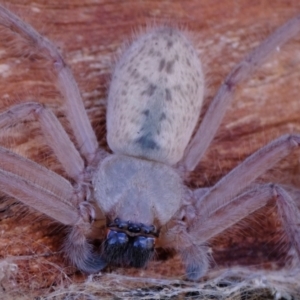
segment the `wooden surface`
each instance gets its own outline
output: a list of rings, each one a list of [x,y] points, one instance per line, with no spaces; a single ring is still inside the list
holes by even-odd
[[[99,144],[106,147],[105,134],[105,110],[107,90],[112,70],[121,48],[130,40],[134,32],[151,25],[168,24],[188,29],[194,37],[199,54],[204,64],[206,76],[205,110],[225,76],[236,63],[275,29],[300,11],[299,0],[283,1],[259,1],[235,0],[147,1],[98,1],[94,0],[50,1],[0,0],[2,4],[16,13],[57,45],[74,73],[83,97],[87,111],[98,138]],[[285,133],[300,132],[300,36],[276,52],[253,77],[239,88],[214,141],[203,160],[191,176],[189,185],[193,187],[211,186],[247,156],[273,139]],[[18,265],[18,271],[0,278],[4,293],[16,287],[31,296],[54,291],[55,287],[86,279],[64,261],[58,251],[67,229],[32,211],[28,212],[23,206],[3,195],[0,204],[0,259],[6,259]],[[274,207],[270,205],[268,209],[260,211],[240,230],[238,226],[212,241],[213,268],[237,265],[254,266],[258,269],[277,269],[289,263],[289,243],[283,235]],[[6,30],[1,30],[0,51],[0,111],[15,103],[31,100],[39,101],[50,107],[64,124],[63,101],[47,71],[47,64],[35,54],[29,52],[22,41],[18,41]],[[0,133],[1,144],[62,174],[61,168],[46,145],[35,122],[23,122]],[[179,257],[164,253],[143,270],[108,268],[102,273],[155,278],[182,278],[184,272]],[[299,151],[282,162],[274,169],[258,181],[283,183],[300,188],[300,176]]]

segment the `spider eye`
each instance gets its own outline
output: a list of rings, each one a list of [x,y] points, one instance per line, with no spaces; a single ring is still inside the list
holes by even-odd
[[[139,224],[137,224],[129,223],[128,226],[128,231],[132,232],[133,233],[139,233],[141,230],[141,228]]]
[[[118,228],[121,229],[127,229],[128,224],[126,222],[122,222],[120,221],[117,225]]]
[[[146,234],[150,234],[151,232],[150,228],[145,226],[142,228],[143,233]]]
[[[147,234],[151,235],[155,235],[153,236],[158,237],[159,233],[159,232],[154,225],[146,226],[148,225],[142,225],[141,230],[144,234],[149,235]]]

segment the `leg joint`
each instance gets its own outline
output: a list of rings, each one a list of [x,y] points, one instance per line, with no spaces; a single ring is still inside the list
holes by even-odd
[[[289,134],[288,136],[287,134],[287,139],[289,143],[292,147],[298,147],[300,144],[300,135],[296,134]]]

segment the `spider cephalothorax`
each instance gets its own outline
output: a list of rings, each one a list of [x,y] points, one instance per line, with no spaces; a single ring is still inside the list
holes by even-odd
[[[105,241],[102,246],[103,258],[105,261],[119,265],[126,265],[138,267],[144,266],[149,259],[153,256],[155,241],[159,236],[159,229],[170,220],[179,208],[182,199],[183,189],[179,176],[172,168],[160,163],[121,155],[113,155],[106,158],[96,171],[94,175],[93,185],[100,187],[94,190],[94,197],[102,211],[107,212],[106,215],[111,220],[107,224],[108,233]],[[164,176],[167,176],[168,182],[164,182]],[[135,205],[131,205],[134,201]]]
[[[196,280],[207,272],[209,264],[206,242],[263,206],[271,199],[276,202],[280,217],[289,238],[300,256],[299,212],[291,197],[282,187],[268,184],[249,187],[252,182],[300,145],[300,134],[285,135],[267,145],[253,154],[212,187],[192,189],[185,185],[185,181],[200,161],[218,129],[235,87],[242,81],[275,50],[300,31],[300,16],[287,22],[235,67],[225,80],[207,111],[199,128],[191,140],[199,116],[203,98],[204,82],[202,67],[195,48],[183,32],[173,28],[163,27],[147,32],[134,42],[121,57],[115,68],[109,90],[107,109],[107,139],[112,155],[100,147],[85,110],[77,85],[69,68],[53,44],[5,8],[0,7],[0,24],[18,33],[35,49],[47,57],[56,76],[58,87],[65,100],[65,113],[74,135],[74,144],[57,118],[47,107],[35,102],[18,104],[0,114],[0,126],[4,127],[29,116],[37,119],[48,143],[64,169],[69,180],[50,170],[5,148],[0,147],[0,186],[1,190],[59,222],[72,228],[64,243],[66,255],[77,268],[86,273],[97,272],[109,264],[143,267],[152,256],[155,247],[174,248],[180,253],[185,264],[188,278]],[[97,223],[102,224],[101,230],[97,227]]]

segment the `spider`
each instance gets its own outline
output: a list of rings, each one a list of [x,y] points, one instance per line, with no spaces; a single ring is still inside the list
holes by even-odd
[[[65,113],[76,139],[74,144],[57,118],[48,108],[36,102],[18,104],[0,114],[0,127],[8,126],[30,115],[38,120],[48,143],[66,172],[68,180],[54,172],[5,148],[0,147],[0,186],[2,191],[55,220],[72,228],[64,243],[64,249],[71,262],[84,273],[95,273],[105,268],[108,264],[137,267],[144,267],[152,257],[156,247],[173,248],[179,252],[185,264],[187,277],[194,281],[205,275],[209,267],[207,241],[263,206],[271,199],[275,200],[287,234],[294,243],[298,256],[300,256],[300,233],[297,225],[300,215],[291,197],[282,187],[275,185],[262,185],[253,189],[248,188],[254,180],[273,166],[299,145],[300,135],[285,135],[258,150],[230,172],[211,188],[191,189],[184,184],[185,179],[197,166],[212,140],[222,120],[236,86],[245,79],[269,56],[271,52],[297,34],[300,27],[300,16],[291,20],[276,31],[234,68],[227,77],[210,105],[200,126],[192,138],[200,112],[203,97],[204,81],[201,63],[191,42],[181,31],[167,27],[162,27],[144,34],[129,47],[116,65],[109,90],[107,113],[107,140],[112,154],[100,148],[84,108],[78,87],[68,66],[52,43],[4,7],[0,7],[0,25],[15,31],[46,56],[52,64],[59,88],[65,100]]]

